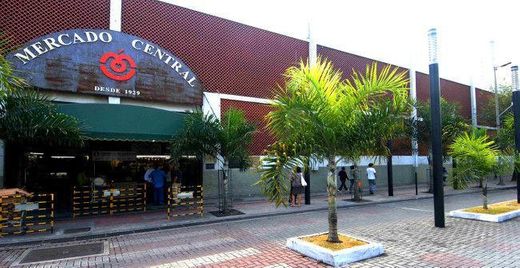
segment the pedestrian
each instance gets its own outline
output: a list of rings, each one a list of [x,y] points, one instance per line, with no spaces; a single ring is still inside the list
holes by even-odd
[[[152,171],[150,175],[152,183],[154,187],[154,204],[159,205],[163,205],[164,203],[164,189],[166,178],[166,173],[162,170],[160,166],[156,164],[155,167],[154,171]]]
[[[346,192],[348,190],[346,185],[346,181],[348,178],[347,172],[345,171],[345,167],[342,167],[340,171],[338,172],[338,176],[341,183],[339,189],[338,187],[338,192],[340,192],[343,188]]]
[[[151,164],[147,164],[145,173],[144,174],[143,178],[145,182],[151,182],[151,178],[150,175],[154,170],[153,165]]]
[[[291,205],[289,206],[293,207],[297,204],[298,207],[302,206],[301,205],[301,196],[303,192],[303,187],[302,183],[303,177],[302,171],[300,167],[297,167],[295,172],[292,173],[291,178],[291,193],[292,191],[291,200]]]
[[[349,179],[350,183],[349,190],[349,194],[352,194],[352,191],[356,190],[354,188],[355,182],[358,176],[357,172],[357,168],[355,164],[354,164],[350,166],[350,174]]]
[[[376,171],[373,167],[374,165],[373,163],[369,163],[367,170],[366,168],[368,183],[369,181],[369,190],[371,195],[375,193],[376,187]]]
[[[147,203],[151,203],[153,200],[153,184],[150,175],[154,170],[153,164],[152,163],[148,163],[146,166],[146,169],[143,176],[144,182],[146,185],[146,189]]]

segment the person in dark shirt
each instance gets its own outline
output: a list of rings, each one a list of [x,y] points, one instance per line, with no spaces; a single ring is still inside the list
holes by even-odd
[[[338,192],[342,190],[343,188],[346,192],[348,190],[346,185],[346,181],[348,178],[347,172],[345,171],[345,167],[342,167],[340,171],[338,172],[338,176],[340,180],[341,184],[339,188],[338,187]]]
[[[162,170],[160,166],[156,165],[154,171],[152,171],[150,175],[151,181],[154,187],[154,202],[156,205],[160,205],[164,204],[164,188],[166,181],[166,177],[167,177],[166,173]]]

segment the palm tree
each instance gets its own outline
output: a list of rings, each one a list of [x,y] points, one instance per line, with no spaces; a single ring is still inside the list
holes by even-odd
[[[442,128],[441,132],[442,138],[442,155],[445,160],[448,155],[449,150],[448,146],[453,143],[456,137],[466,132],[469,128],[469,126],[461,115],[459,109],[459,105],[449,102],[442,98],[441,99],[441,114]],[[428,156],[432,155],[431,154],[431,139],[430,135],[431,131],[431,107],[428,101],[424,103],[419,103],[417,109],[418,113],[418,117],[422,118],[422,121],[417,121],[418,139],[423,144],[428,144]],[[433,180],[431,175],[429,178],[429,188],[428,192],[433,193]],[[428,159],[431,166],[430,158],[429,156]]]
[[[493,141],[489,140],[489,137],[486,135],[484,130],[478,130],[474,129],[470,134],[465,133],[457,137],[452,145],[450,145],[450,153],[452,156],[457,158],[458,163],[454,170],[454,174],[449,180],[451,185],[456,189],[463,189],[468,187],[469,183],[474,182],[483,182],[482,192],[483,198],[483,208],[488,210],[487,189],[487,181],[486,177],[493,171],[497,162],[498,151]]]
[[[306,162],[308,158],[327,161],[329,171],[327,179],[329,233],[328,231],[328,242],[339,242],[337,231],[336,197],[337,189],[335,175],[337,156],[347,160],[357,160],[363,155],[387,153],[386,141],[392,138],[397,125],[403,126],[410,107],[408,100],[406,74],[388,66],[379,70],[376,64],[367,67],[365,76],[354,71],[350,80],[343,80],[341,72],[335,69],[330,61],[319,58],[315,66],[310,66],[308,62],[301,61],[298,66],[289,67],[285,73],[285,85],[278,89],[271,104],[273,110],[267,116],[267,128],[279,140],[267,150],[267,157],[262,160],[262,172],[259,182],[265,195],[277,205],[287,204],[287,184],[289,177],[288,171]]]
[[[243,112],[236,109],[228,109],[224,115],[222,121],[218,120],[214,115],[205,115],[200,111],[196,111],[188,115],[185,120],[185,125],[182,131],[174,137],[171,146],[171,152],[173,161],[177,161],[182,155],[191,154],[197,156],[201,161],[205,155],[213,156],[217,161],[217,166],[223,169],[218,171],[222,173],[223,177],[222,184],[223,194],[219,197],[223,205],[221,212],[227,213],[229,202],[229,184],[231,177],[231,167],[236,167],[242,170],[247,169],[250,165],[250,155],[248,151],[248,147],[251,143],[255,127],[247,121]]]

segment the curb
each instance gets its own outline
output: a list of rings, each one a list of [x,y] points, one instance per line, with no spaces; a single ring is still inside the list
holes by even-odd
[[[39,244],[49,244],[96,239],[100,239],[130,234],[136,234],[164,230],[169,230],[195,226],[207,225],[226,222],[233,222],[237,221],[261,218],[272,216],[283,216],[293,214],[299,214],[320,211],[325,211],[329,209],[326,207],[298,210],[277,213],[277,212],[266,213],[254,215],[248,215],[230,218],[225,218],[203,221],[174,224],[159,227],[143,228],[133,230],[96,234],[90,234],[71,237],[55,238],[43,238],[39,240],[24,241],[0,244],[0,249],[4,249],[10,247],[15,247]],[[362,203],[347,204],[343,205],[338,205],[336,209],[342,209],[365,206],[381,204],[395,203],[414,200],[421,200],[434,198],[432,194],[431,196],[419,196],[401,199],[377,201]],[[480,192],[480,190],[473,190],[472,191],[449,193],[444,196],[455,196]],[[497,188],[488,190],[489,192],[516,189],[516,186],[506,186],[508,187]]]

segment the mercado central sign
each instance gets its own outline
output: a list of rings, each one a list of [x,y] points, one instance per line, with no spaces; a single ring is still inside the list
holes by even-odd
[[[135,36],[108,30],[94,30],[76,29],[51,34],[34,39],[17,50],[10,53],[7,58],[23,78],[31,85],[43,89],[90,94],[95,94],[179,103],[184,104],[202,104],[202,90],[200,82],[190,68],[172,53],[152,43]]]

